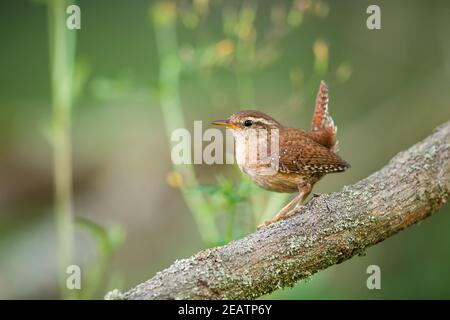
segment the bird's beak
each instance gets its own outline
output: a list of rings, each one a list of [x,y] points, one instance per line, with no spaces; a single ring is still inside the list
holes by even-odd
[[[228,120],[217,120],[212,122],[213,126],[214,125],[224,126],[231,129],[235,129],[239,127],[232,123],[227,119]]]

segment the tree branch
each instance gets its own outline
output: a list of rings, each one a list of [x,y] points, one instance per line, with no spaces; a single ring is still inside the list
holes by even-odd
[[[344,261],[355,255],[362,253],[369,247],[382,241],[401,230],[427,217],[444,205],[450,193],[450,122],[447,122],[426,139],[394,157],[384,168],[353,185],[344,187],[341,191],[312,198],[298,213],[286,219],[224,246],[205,250],[187,259],[177,261],[167,269],[158,273],[151,279],[130,290],[122,296],[126,299],[247,299],[256,298],[282,287],[294,285],[296,281],[309,277],[316,272]]]

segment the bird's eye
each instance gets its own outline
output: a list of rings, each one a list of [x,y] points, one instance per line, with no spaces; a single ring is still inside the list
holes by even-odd
[[[249,119],[248,119],[244,121],[244,126],[249,127],[253,124],[253,121]]]

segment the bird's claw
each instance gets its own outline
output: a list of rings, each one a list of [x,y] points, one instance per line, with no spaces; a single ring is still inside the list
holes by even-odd
[[[265,227],[274,223],[285,219],[293,215],[297,212],[298,208],[297,205],[294,209],[289,211],[282,215],[278,216],[277,216],[274,218],[273,219],[264,221],[263,223],[257,226],[257,230],[259,230]],[[300,208],[303,205],[299,205]]]
[[[268,220],[266,221],[265,221],[261,224],[257,226],[257,230],[259,230],[273,223],[273,221],[272,220]]]

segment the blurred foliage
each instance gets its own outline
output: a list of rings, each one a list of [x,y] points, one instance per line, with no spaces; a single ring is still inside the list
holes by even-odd
[[[81,217],[77,217],[76,221],[79,226],[84,229],[94,238],[97,245],[97,257],[91,261],[85,270],[86,277],[83,281],[86,285],[82,288],[78,297],[84,299],[91,299],[96,297],[96,294],[105,292],[112,287],[108,284],[107,288],[100,291],[99,287],[102,280],[113,255],[125,240],[125,231],[120,224],[114,224],[107,229],[100,225],[88,219]]]
[[[223,220],[225,227],[221,234],[222,236],[216,241],[218,245],[227,243],[233,239],[240,238],[245,234],[254,230],[255,221],[240,221],[239,225],[236,222],[237,215],[243,216],[245,220],[246,215],[241,213],[246,212],[245,206],[238,206],[241,204],[246,204],[252,194],[256,191],[249,179],[242,178],[239,183],[235,183],[231,178],[227,178],[223,176],[217,176],[217,184],[209,186],[201,185],[193,188],[193,192],[201,192],[209,196],[208,200],[213,208],[216,220]]]
[[[170,133],[181,126],[190,129],[194,120],[209,122],[245,108],[261,109],[288,126],[308,128],[318,83],[323,78],[330,85],[330,111],[338,126],[341,154],[353,167],[344,174],[326,176],[313,192],[329,192],[359,180],[381,167],[394,155],[429,134],[435,126],[450,118],[448,82],[450,75],[450,41],[445,32],[450,26],[450,4],[442,1],[430,6],[422,1],[380,1],[382,12],[382,30],[370,32],[365,26],[367,1],[282,0],[274,2],[225,0],[161,1],[135,0],[125,5],[123,1],[96,1],[78,0],[82,14],[82,29],[78,32],[71,80],[71,137],[73,156],[73,210],[77,218],[75,262],[85,270],[80,298],[100,297],[111,288],[125,289],[141,282],[179,258],[189,256],[208,245],[222,244],[245,235],[262,219],[272,216],[287,199],[286,195],[274,195],[258,188],[242,175],[235,166],[172,166],[170,162]],[[0,242],[0,298],[58,298],[56,255],[58,242],[51,213],[53,206],[52,159],[48,138],[53,139],[53,124],[42,134],[43,123],[52,123],[49,45],[46,1],[8,1],[0,12],[0,28],[2,47],[0,63]],[[367,254],[321,272],[291,289],[280,290],[269,297],[293,299],[328,298],[448,298],[450,294],[448,243],[449,209],[447,205],[441,213],[368,250]],[[382,290],[372,291],[366,289],[366,267],[371,264],[380,265],[382,272]]]
[[[73,190],[71,124],[72,109],[75,101],[80,95],[89,75],[89,64],[85,61],[75,62],[76,40],[76,33],[66,28],[65,21],[66,8],[71,2],[60,0],[48,0],[46,4],[48,8],[49,32],[50,45],[49,58],[51,67],[52,123],[48,136],[53,152],[53,172],[54,204],[53,208],[58,239],[58,274],[61,298],[93,298],[96,290],[113,252],[122,240],[124,231],[116,225],[107,231],[100,226],[86,219],[79,218],[80,224],[91,232],[98,244],[98,252],[96,261],[90,267],[83,269],[83,274],[86,274],[85,284],[80,292],[67,289],[66,281],[67,275],[66,269],[71,265],[75,263],[74,252],[76,248],[74,241],[74,219]]]

